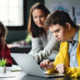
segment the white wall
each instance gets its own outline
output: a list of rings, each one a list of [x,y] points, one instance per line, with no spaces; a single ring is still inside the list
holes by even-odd
[[[68,3],[69,4],[68,8],[69,6],[70,13],[69,13],[72,19],[74,19],[73,14],[72,6],[73,7],[74,6],[78,6],[79,5],[80,7],[80,0],[45,0],[45,5],[52,13],[52,8],[53,4],[59,3],[58,4],[64,3]]]

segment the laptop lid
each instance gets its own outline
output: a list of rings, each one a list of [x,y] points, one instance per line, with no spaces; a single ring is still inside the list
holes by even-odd
[[[63,74],[51,75],[53,74],[49,75],[45,75],[44,70],[42,70],[35,60],[31,55],[25,54],[21,54],[17,53],[19,54],[11,54],[11,55],[15,60],[17,63],[23,70],[27,75],[31,75],[43,77],[52,77],[63,76]]]

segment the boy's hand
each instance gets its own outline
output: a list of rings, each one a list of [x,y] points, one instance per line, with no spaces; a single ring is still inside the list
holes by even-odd
[[[62,63],[60,64],[59,64],[55,67],[56,71],[57,71],[62,74],[64,74],[66,70],[66,69],[65,65]]]
[[[41,67],[46,70],[52,69],[53,68],[53,64],[50,60],[46,59],[48,60],[44,60],[40,63],[40,67]]]

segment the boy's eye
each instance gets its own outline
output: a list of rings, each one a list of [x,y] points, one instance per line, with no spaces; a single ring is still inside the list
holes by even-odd
[[[59,32],[61,30],[57,30],[54,32]]]

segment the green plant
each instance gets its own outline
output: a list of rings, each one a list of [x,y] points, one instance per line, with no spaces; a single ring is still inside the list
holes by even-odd
[[[1,60],[0,61],[0,67],[2,67],[6,66],[7,62],[7,59],[3,59]]]

